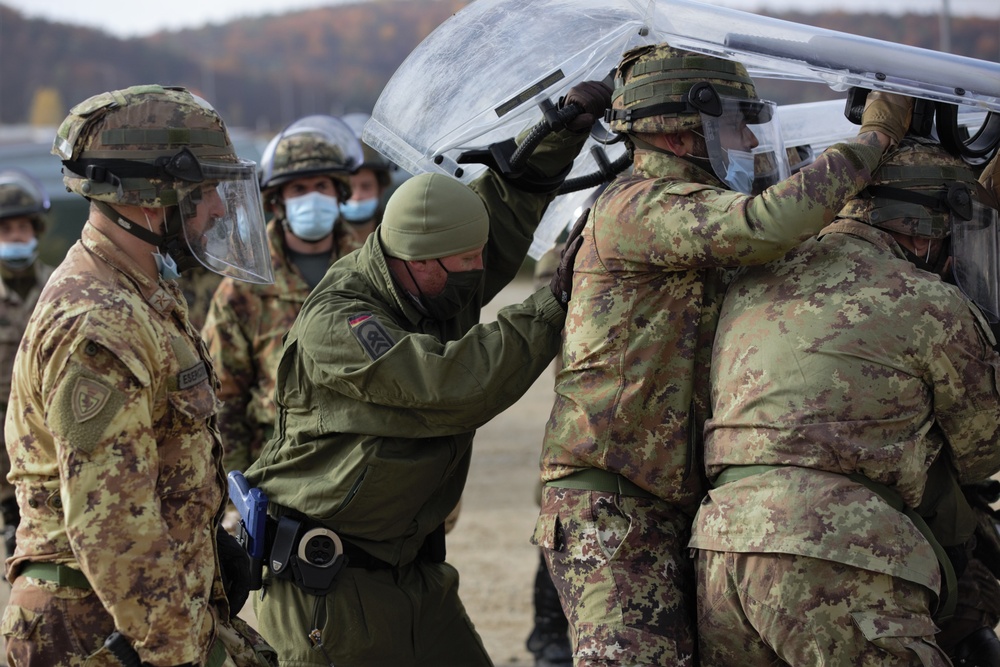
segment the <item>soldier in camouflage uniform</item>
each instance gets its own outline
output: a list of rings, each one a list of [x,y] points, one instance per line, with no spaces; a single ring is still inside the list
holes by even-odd
[[[349,173],[362,163],[362,147],[351,129],[337,118],[311,115],[292,124],[273,139],[262,157],[261,184],[265,207],[274,214],[267,228],[274,283],[263,285],[224,279],[213,297],[202,333],[221,381],[219,426],[225,447],[225,469],[245,471],[256,458],[263,443],[271,436],[276,412],[274,401],[275,380],[284,336],[291,327],[307,296],[334,262],[361,245],[368,234],[339,222],[338,204],[351,196]]]
[[[203,329],[211,303],[215,293],[223,279],[221,275],[204,267],[197,267],[184,272],[177,281],[178,286],[181,290],[188,307],[189,319],[193,327],[199,331]]]
[[[261,628],[286,665],[350,665],[357,667],[458,665],[472,667],[492,664],[458,596],[458,573],[446,560],[443,522],[462,494],[470,463],[474,431],[521,396],[553,359],[565,314],[559,295],[570,288],[565,264],[548,287],[522,303],[501,309],[496,323],[478,324],[481,309],[515,276],[522,263],[534,229],[585,140],[586,131],[609,104],[610,89],[598,82],[583,82],[566,94],[566,102],[588,110],[580,125],[548,136],[531,156],[526,173],[510,180],[489,170],[469,187],[441,174],[420,174],[400,185],[388,203],[383,221],[362,249],[335,264],[309,297],[288,336],[278,369],[276,433],[246,476],[271,499],[270,512],[284,522],[301,521],[301,531],[336,531],[348,560],[331,584],[311,586],[302,567],[305,539],[274,540],[265,580],[266,594],[253,600]],[[276,555],[290,550],[293,559],[287,569]]]
[[[752,151],[766,136],[773,105],[758,100],[753,83],[741,64],[660,45],[637,48],[625,54],[617,70],[610,127],[624,134],[634,156],[632,173],[614,180],[594,204],[577,261],[553,409],[546,430],[542,456],[543,502],[532,542],[545,548],[552,575],[572,630],[575,665],[695,665],[694,572],[686,550],[691,520],[705,489],[699,459],[701,425],[709,413],[707,375],[717,315],[726,280],[725,267],[769,262],[817,232],[867,183],[889,141],[900,139],[909,121],[910,101],[892,96],[870,97],[862,132],[855,141],[835,145],[795,175],[750,197],[749,186],[759,180]],[[780,158],[786,157],[778,142],[766,145]]]
[[[340,212],[342,217],[361,237],[366,238],[380,222],[383,214],[383,199],[391,184],[391,163],[383,156],[366,144],[362,143],[364,158],[362,164],[350,174],[351,198],[340,203]]]
[[[705,462],[714,486],[698,511],[690,544],[697,549],[699,632],[702,665],[951,665],[935,641],[934,611],[946,611],[942,573],[955,569],[922,518],[913,510],[932,493],[927,472],[950,467],[959,483],[978,482],[1000,470],[1000,394],[997,387],[1000,359],[984,315],[999,315],[996,210],[981,204],[985,197],[968,166],[928,141],[908,137],[881,165],[870,187],[846,205],[832,225],[778,261],[742,272],[730,286],[720,314],[711,374],[713,416],[705,425]],[[961,528],[964,513],[942,505],[926,515],[966,540],[974,527]],[[940,279],[949,266],[959,287]]]
[[[54,269],[37,260],[37,241],[45,230],[50,202],[40,183],[21,170],[9,169],[0,172],[0,405],[5,418],[15,355],[31,313],[44,285]],[[16,540],[16,531],[20,518],[13,487],[7,481],[7,475],[10,470],[10,461],[5,446],[0,452],[0,510],[4,523],[3,534],[7,557],[13,556]]]
[[[184,269],[200,264],[250,281],[271,279],[254,163],[238,159],[221,118],[207,103],[183,89],[147,85],[99,94],[75,106],[59,129],[52,151],[62,159],[65,186],[90,201],[90,213],[80,239],[51,277],[30,320],[15,362],[6,435],[21,518],[16,551],[5,570],[13,588],[2,622],[10,665],[46,667],[107,666],[129,664],[247,667],[273,664],[273,651],[236,615],[246,598],[246,554],[217,528],[226,495],[221,443],[214,425],[216,379],[206,349],[189,321],[184,300],[173,279]],[[104,643],[114,630],[120,634],[118,649],[134,661],[119,663]]]

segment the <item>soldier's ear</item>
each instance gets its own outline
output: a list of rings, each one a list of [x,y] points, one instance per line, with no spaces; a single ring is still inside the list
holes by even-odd
[[[662,138],[660,147],[669,150],[679,157],[683,157],[691,152],[694,147],[694,134],[686,130],[681,132],[657,135]]]

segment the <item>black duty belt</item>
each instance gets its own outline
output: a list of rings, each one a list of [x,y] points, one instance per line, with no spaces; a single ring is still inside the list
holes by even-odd
[[[356,544],[353,537],[337,532],[346,559],[345,566],[373,570],[394,568],[396,565],[375,557]],[[416,559],[428,562],[443,562],[446,558],[445,531],[443,522],[426,537],[417,554]],[[277,528],[280,517],[268,516],[265,544],[265,563],[269,562],[271,554],[280,533]],[[298,540],[314,529],[326,527],[320,522],[306,518],[298,518],[301,528],[286,538]],[[281,509],[291,517],[301,516],[296,513]],[[294,547],[288,552],[297,554],[298,548]],[[277,505],[272,505],[273,509],[278,509]]]
[[[564,488],[595,491],[649,499],[660,499],[656,495],[646,490],[619,474],[595,468],[588,468],[570,474],[561,478],[546,482],[547,487]]]

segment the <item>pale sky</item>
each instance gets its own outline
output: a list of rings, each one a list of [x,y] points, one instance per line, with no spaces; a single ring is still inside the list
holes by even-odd
[[[342,4],[356,0],[85,0],[0,0],[0,4],[15,8],[30,17],[39,17],[61,22],[101,28],[119,37],[141,36],[159,31],[199,27],[209,23],[222,23],[236,18],[253,17],[314,7]],[[905,10],[924,13],[938,13],[946,5],[954,16],[1000,17],[1000,0],[883,0],[875,4],[871,0],[711,0],[707,3],[753,12],[763,7],[773,11],[803,9],[822,10],[835,9],[858,12],[869,11],[876,7],[881,11],[899,13]]]

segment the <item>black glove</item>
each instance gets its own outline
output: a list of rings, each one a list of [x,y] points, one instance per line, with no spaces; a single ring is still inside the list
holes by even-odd
[[[551,291],[561,306],[566,310],[571,296],[573,277],[573,269],[576,256],[583,241],[582,232],[589,215],[589,208],[583,212],[574,225],[570,232],[560,256],[560,262],[549,284]]]
[[[250,589],[250,559],[246,551],[235,538],[219,526],[217,530],[217,539],[222,581],[230,607],[230,618],[235,617],[243,607],[249,595]]]
[[[566,125],[569,130],[579,133],[589,131],[596,121],[604,115],[605,110],[611,106],[611,88],[602,81],[584,81],[572,87],[566,95],[560,101],[560,109],[572,103],[581,108],[582,112]]]
[[[16,545],[16,533],[20,520],[19,508],[17,504],[16,499],[12,497],[4,500],[0,503],[0,515],[4,521],[3,534],[7,557],[13,556]]]

